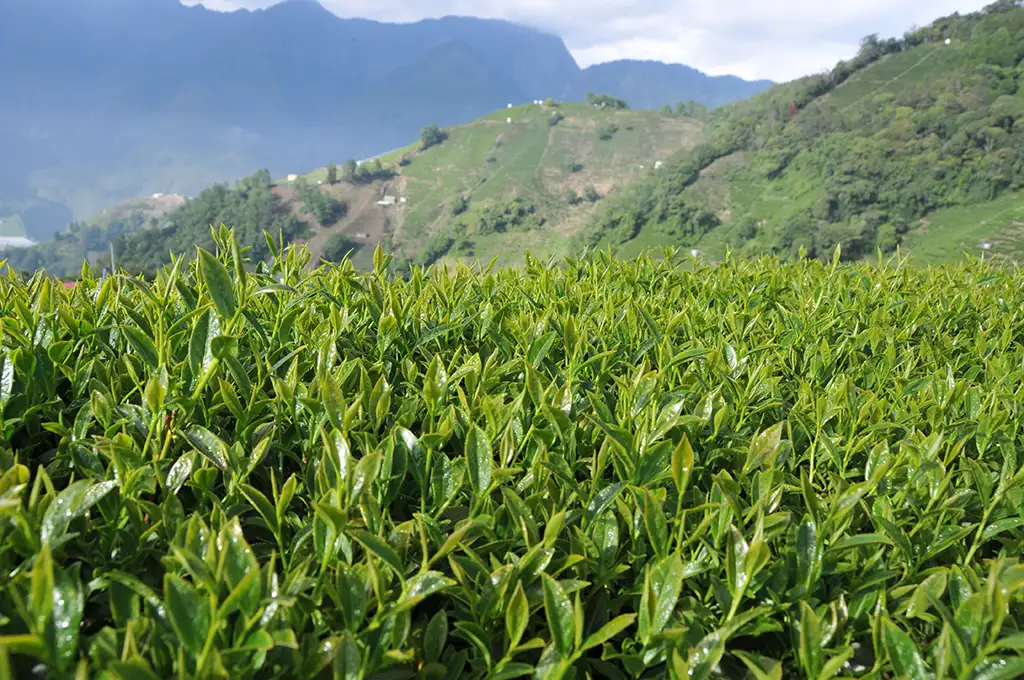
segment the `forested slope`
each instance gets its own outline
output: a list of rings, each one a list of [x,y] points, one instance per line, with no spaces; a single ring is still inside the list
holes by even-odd
[[[824,74],[786,84],[712,113],[712,133],[707,143],[679,156],[666,173],[654,175],[611,202],[581,238],[579,245],[609,244],[625,252],[658,244],[694,245],[718,254],[729,247],[745,255],[772,253],[788,259],[803,250],[810,256],[830,255],[838,243],[847,259],[893,250],[911,233],[917,242],[929,240],[915,230],[927,229],[927,217],[934,211],[955,206],[981,206],[1024,185],[1024,96],[1021,85],[1024,51],[1024,10],[1017,1],[1006,1],[971,15],[945,17],[900,39],[865,38],[858,57]],[[1009,217],[1007,224],[992,225],[993,232],[1013,224]]]

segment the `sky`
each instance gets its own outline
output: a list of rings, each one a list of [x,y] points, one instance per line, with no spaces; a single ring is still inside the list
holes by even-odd
[[[618,59],[651,59],[688,65],[714,75],[732,74],[748,79],[783,81],[826,70],[856,54],[861,38],[874,32],[883,37],[900,36],[911,27],[924,25],[941,16],[978,10],[993,0],[557,0],[322,0],[323,5],[339,16],[403,22],[447,15],[458,15],[505,19],[531,25],[560,35],[581,66]],[[274,4],[274,0],[184,0],[185,4],[202,4],[214,10],[255,9]]]

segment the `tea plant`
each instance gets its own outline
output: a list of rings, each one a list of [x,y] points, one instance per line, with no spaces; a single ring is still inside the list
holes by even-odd
[[[97,281],[87,269],[70,291],[45,276],[0,279],[0,677],[103,678],[695,678],[1014,678],[1024,674],[1022,403],[1024,275],[977,261],[947,268],[731,261],[689,270],[663,258],[618,262],[601,252],[554,267],[530,259],[520,271],[415,270],[406,282],[387,275],[388,258],[377,252],[372,273],[358,274],[347,261],[308,272],[306,252],[267,243],[276,259],[253,267],[224,228],[214,254],[202,250],[145,281],[122,273]]]

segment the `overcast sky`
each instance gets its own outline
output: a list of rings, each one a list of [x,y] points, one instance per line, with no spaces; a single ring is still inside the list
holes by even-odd
[[[882,37],[899,36],[909,28],[958,11],[962,13],[978,10],[993,0],[322,0],[322,4],[340,16],[402,22],[452,14],[507,19],[543,28],[561,36],[581,66],[622,58],[651,59],[686,64],[714,75],[733,74],[749,79],[766,78],[780,82],[833,67],[837,61],[854,56],[862,36],[878,32]],[[275,0],[201,0],[209,8],[220,10],[267,7]],[[185,0],[185,4],[196,4],[199,0]]]

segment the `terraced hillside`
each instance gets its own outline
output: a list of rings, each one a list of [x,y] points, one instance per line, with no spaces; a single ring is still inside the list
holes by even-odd
[[[682,157],[661,176],[639,184],[604,209],[582,240],[584,245],[612,245],[623,256],[657,245],[693,246],[713,258],[721,258],[728,249],[741,256],[773,254],[787,260],[803,252],[812,257],[829,257],[839,244],[846,259],[867,258],[899,248],[921,262],[949,261],[972,253],[1016,262],[1024,259],[1021,206],[1024,200],[1024,88],[1024,9],[1012,3],[998,3],[980,13],[947,17],[896,40],[865,39],[860,55],[829,73],[780,86],[712,113],[710,141]]]
[[[540,256],[564,254],[569,248],[569,238],[587,223],[601,199],[623,186],[652,173],[673,154],[693,146],[703,135],[703,125],[694,119],[651,111],[603,110],[590,105],[561,103],[553,105],[530,105],[504,109],[470,123],[448,129],[446,141],[421,151],[418,143],[380,157],[382,165],[398,169],[399,176],[373,185],[380,196],[395,195],[395,205],[382,210],[373,203],[376,218],[368,219],[363,211],[350,212],[350,221],[337,226],[363,246],[388,237],[399,257],[424,264],[442,259],[499,260],[503,265],[519,261],[526,250]],[[321,168],[302,176],[308,182],[322,182],[327,172]],[[317,232],[313,232],[311,252],[319,256]]]

